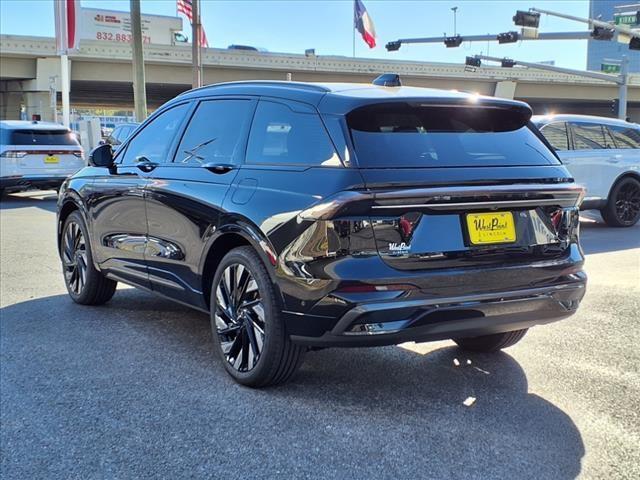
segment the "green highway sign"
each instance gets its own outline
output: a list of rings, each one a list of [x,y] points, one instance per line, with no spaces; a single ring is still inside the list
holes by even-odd
[[[601,71],[605,73],[609,73],[613,74],[616,73],[620,73],[621,68],[620,64],[606,63],[602,63],[601,66]]]
[[[640,23],[639,18],[638,12],[627,12],[625,13],[615,14],[614,21],[616,25],[622,25],[635,26]]]

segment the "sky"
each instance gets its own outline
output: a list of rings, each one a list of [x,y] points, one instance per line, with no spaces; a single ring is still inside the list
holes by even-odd
[[[586,66],[587,41],[528,41],[507,45],[486,42],[464,43],[461,47],[448,49],[441,43],[424,45],[403,45],[398,52],[387,52],[383,45],[398,38],[431,37],[453,34],[453,13],[450,8],[457,6],[457,32],[463,35],[492,34],[518,29],[511,21],[515,11],[536,7],[584,17],[588,16],[589,4],[588,0],[532,0],[518,1],[496,0],[491,1],[477,0],[362,0],[377,29],[377,47],[371,50],[358,35],[356,39],[356,57],[440,62],[463,63],[466,56],[480,53],[526,61],[555,61],[556,65],[584,70]],[[352,55],[353,16],[353,2],[349,0],[234,0],[202,0],[202,21],[211,47],[224,48],[231,44],[253,45],[274,52],[303,53],[306,48],[315,48],[317,55]],[[53,0],[0,0],[0,33],[54,37]],[[540,32],[571,31],[585,31],[587,25],[547,16],[542,16]],[[142,14],[176,15],[176,0],[141,0]],[[81,5],[86,7],[129,11],[129,0],[82,0]]]

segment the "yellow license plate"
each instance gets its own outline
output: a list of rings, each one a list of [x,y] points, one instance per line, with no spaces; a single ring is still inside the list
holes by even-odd
[[[515,226],[512,212],[497,212],[493,213],[479,213],[466,215],[468,231],[471,243],[477,245],[516,242],[516,236]]]
[[[49,164],[55,164],[59,163],[59,159],[57,156],[53,155],[46,155],[44,159],[44,163]]]

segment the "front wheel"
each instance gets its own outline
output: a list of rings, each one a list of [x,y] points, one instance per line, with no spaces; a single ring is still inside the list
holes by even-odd
[[[513,331],[476,337],[453,339],[462,349],[480,352],[493,352],[512,346],[522,339],[526,333],[528,329],[522,329]]]
[[[607,225],[614,227],[627,227],[635,225],[640,218],[640,181],[631,177],[626,177],[621,180],[613,187],[606,206],[600,211]]]
[[[71,298],[77,303],[87,305],[99,305],[105,303],[113,297],[118,282],[105,278],[93,265],[91,246],[86,226],[82,217],[78,211],[70,213],[64,224],[60,245],[60,254],[64,275],[65,284]]]
[[[258,254],[250,247],[239,247],[228,253],[222,260],[218,267],[212,283],[210,303],[211,307],[210,319],[214,340],[226,371],[239,383],[252,387],[263,387],[285,382],[295,373],[303,360],[305,349],[292,343],[287,335],[281,313],[280,301],[267,271]]]

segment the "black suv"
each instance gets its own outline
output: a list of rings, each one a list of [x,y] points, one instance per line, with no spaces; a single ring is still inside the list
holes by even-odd
[[[113,154],[109,144],[93,150],[89,165],[66,182],[58,202],[58,238],[66,285],[74,302],[98,305],[110,300],[119,281],[149,290],[210,314],[213,336],[227,371],[240,383],[258,387],[285,381],[295,372],[307,350],[322,347],[376,346],[451,338],[464,349],[494,351],[517,343],[529,328],[573,315],[585,291],[584,259],[578,241],[578,207],[583,194],[530,120],[532,110],[522,102],[431,89],[348,84],[312,84],[285,82],[241,82],[209,86],[184,93],[160,108]]]

